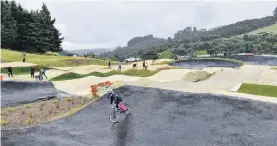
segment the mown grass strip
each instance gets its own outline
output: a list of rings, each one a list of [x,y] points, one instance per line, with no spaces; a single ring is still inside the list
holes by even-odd
[[[243,83],[238,91],[240,93],[244,93],[256,95],[266,96],[273,97],[277,97],[277,86],[269,85],[265,85],[253,84],[249,84]]]
[[[78,66],[87,65],[108,65],[108,60],[95,59],[91,58],[80,57],[66,56],[51,56],[43,54],[34,54],[26,53],[26,62],[29,63],[33,63],[41,66],[56,67]],[[21,62],[22,60],[22,53],[20,52],[15,51],[6,49],[1,49],[1,60],[11,62]],[[113,61],[112,64],[114,63]]]
[[[30,72],[30,67],[12,67],[13,75],[18,75],[29,74]],[[33,66],[35,67],[35,71],[38,71],[42,68],[46,70],[52,69],[53,68],[42,66]],[[8,74],[8,70],[6,66],[5,68],[1,68],[1,73]]]
[[[130,69],[123,72],[119,72],[114,70],[109,72],[104,73],[98,72],[94,72],[87,74],[80,74],[71,72],[60,75],[51,79],[50,81],[55,81],[70,80],[74,79],[83,78],[89,76],[106,77],[114,75],[122,75],[131,76],[142,77],[146,77],[151,76],[157,73],[162,70],[174,69],[172,68],[174,67],[163,67],[165,68],[160,68],[153,71],[145,69],[138,70],[136,69]]]

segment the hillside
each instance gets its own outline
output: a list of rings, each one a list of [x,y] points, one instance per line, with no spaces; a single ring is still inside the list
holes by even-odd
[[[203,38],[204,37],[211,37],[209,36],[218,37],[226,37],[235,36],[247,33],[258,29],[272,25],[276,23],[277,21],[277,17],[272,16],[268,16],[266,17],[265,17],[257,19],[252,19],[241,21],[231,24],[223,26],[216,27],[212,29],[208,30],[204,29],[197,30],[197,28],[195,27],[187,27],[183,30],[178,31],[174,36],[174,41],[181,41],[185,39],[194,39],[198,40]]]
[[[247,34],[251,35],[254,35],[265,32],[266,33],[273,33],[277,34],[277,24],[274,24],[263,28],[252,31]]]
[[[29,63],[33,63],[41,66],[54,67],[72,66],[91,65],[95,64],[96,65],[107,65],[108,63],[108,61],[101,60],[99,59],[95,59],[80,57],[60,56],[50,56],[46,55],[34,54],[27,53],[26,56],[26,62]],[[1,49],[1,61],[6,62],[22,62],[22,55],[20,52],[3,49]]]
[[[148,35],[146,36],[140,37],[136,37],[132,39],[127,42],[127,46],[121,47],[117,47],[114,51],[110,51],[106,53],[102,54],[102,56],[111,57],[115,57],[116,55],[116,58],[122,60],[123,58],[127,58],[129,56],[133,56],[137,55],[140,50],[143,49],[148,49],[155,46],[164,45],[166,42],[166,40],[161,38],[157,38],[152,35]]]

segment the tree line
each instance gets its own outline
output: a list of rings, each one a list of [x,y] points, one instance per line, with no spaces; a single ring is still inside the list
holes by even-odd
[[[36,52],[43,53],[47,51],[51,51],[55,52],[62,51],[61,47],[62,39],[61,34],[58,29],[54,25],[56,19],[52,18],[50,12],[45,4],[43,4],[41,10],[34,10],[28,11],[30,10],[25,9],[19,4],[14,1],[1,1],[1,48],[8,48],[14,50],[29,52]]]
[[[277,54],[277,34],[267,33],[262,33],[264,34],[256,35],[246,35],[234,37],[226,38],[223,37],[207,41],[201,41],[189,40],[181,42],[171,44],[167,44],[162,46],[152,47],[151,49],[145,50],[141,50],[138,55],[146,59],[156,59],[159,53],[167,51],[170,51],[172,54],[184,56],[182,55],[190,55],[197,51],[205,51],[209,54],[213,55],[214,54],[236,54],[240,53],[271,54]]]

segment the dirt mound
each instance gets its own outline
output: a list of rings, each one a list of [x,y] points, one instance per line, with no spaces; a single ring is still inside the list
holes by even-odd
[[[1,89],[2,93],[1,98],[1,107],[3,108],[11,106],[16,106],[41,100],[47,100],[52,98],[68,96],[70,95],[66,93],[58,90],[56,90],[56,89],[52,82],[37,82],[17,81],[1,81]]]
[[[212,74],[208,72],[204,71],[191,71],[193,72],[188,72],[184,77],[183,79],[186,81],[196,82],[208,79]]]

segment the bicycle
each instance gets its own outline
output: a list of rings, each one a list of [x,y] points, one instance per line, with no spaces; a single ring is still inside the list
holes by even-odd
[[[124,103],[123,103],[126,108],[126,110],[124,110],[121,108],[118,110],[117,111],[115,106],[114,105],[113,110],[109,116],[110,121],[113,123],[114,123],[118,122],[120,115],[120,114],[124,113],[125,115],[129,115],[131,112],[131,108],[128,104]]]

